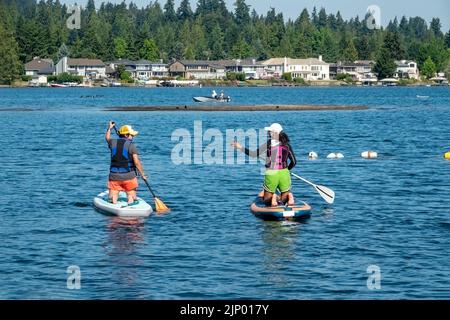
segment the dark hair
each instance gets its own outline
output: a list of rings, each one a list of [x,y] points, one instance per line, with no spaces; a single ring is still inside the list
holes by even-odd
[[[288,135],[283,131],[281,131],[278,135],[278,140],[279,140],[281,145],[288,145],[290,141]],[[268,143],[272,142],[271,141],[271,137],[269,132],[268,134]]]
[[[289,139],[288,135],[283,131],[281,131],[279,135],[279,140],[282,145],[288,145],[290,140]]]

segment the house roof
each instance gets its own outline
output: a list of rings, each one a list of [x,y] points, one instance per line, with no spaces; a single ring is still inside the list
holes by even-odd
[[[219,69],[220,68],[224,68],[224,65],[219,61],[199,60],[178,60],[174,62],[170,64],[172,64],[176,62],[179,62],[185,66],[204,66],[211,67]]]
[[[104,67],[105,65],[102,60],[98,59],[94,59],[76,58],[68,58],[67,60],[67,64],[71,66],[80,66],[99,67]]]
[[[38,74],[52,74],[54,71],[54,65],[52,60],[50,59],[46,59],[34,58],[33,60],[25,64],[25,70],[28,71],[37,71]]]
[[[288,65],[328,65],[330,64],[323,61],[316,58],[299,59],[287,58],[286,57],[286,61]],[[272,58],[262,62],[263,65],[283,65],[285,62],[285,58]]]
[[[350,62],[346,62],[338,61],[340,62],[330,64],[331,67],[371,67],[373,66],[369,63],[364,62],[360,61]]]
[[[130,60],[126,59],[117,59],[119,60],[115,60],[113,61],[107,62],[107,64],[124,65],[129,65],[134,64],[134,62]]]

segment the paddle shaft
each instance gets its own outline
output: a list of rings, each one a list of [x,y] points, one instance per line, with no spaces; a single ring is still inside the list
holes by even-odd
[[[156,196],[149,184],[148,181],[141,176],[142,180],[144,181],[152,195],[153,195],[154,198],[156,198]]]
[[[315,187],[317,186],[313,183],[299,176],[294,173],[291,172],[292,175],[297,178],[307,183],[308,184],[309,184],[314,187]]]

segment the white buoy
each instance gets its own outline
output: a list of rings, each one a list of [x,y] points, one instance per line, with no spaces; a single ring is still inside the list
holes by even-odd
[[[361,153],[361,157],[367,159],[373,159],[378,157],[378,153],[374,151],[366,151]]]
[[[312,151],[308,154],[309,159],[314,160],[318,158],[318,154],[316,152]]]
[[[331,153],[326,157],[329,159],[337,159],[344,158],[344,155],[341,153]]]

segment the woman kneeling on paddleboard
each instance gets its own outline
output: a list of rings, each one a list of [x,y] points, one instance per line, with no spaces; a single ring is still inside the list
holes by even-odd
[[[289,143],[289,139],[287,135],[280,124],[276,123],[264,129],[269,132],[270,136],[267,142],[262,145],[255,151],[251,151],[247,148],[243,148],[237,141],[232,142],[232,146],[242,151],[246,154],[252,157],[258,157],[261,155],[266,155],[266,168],[263,187],[264,191],[260,194],[264,199],[265,206],[278,206],[278,201],[276,193],[277,189],[281,192],[280,200],[284,203],[288,202],[288,205],[294,205],[294,197],[290,191],[291,187],[291,181],[290,170],[294,168],[296,164],[296,159],[293,151]]]
[[[133,130],[131,126],[127,125],[122,126],[117,132],[119,139],[111,139],[111,131],[115,124],[114,122],[109,122],[109,126],[105,136],[105,138],[111,151],[111,161],[108,185],[110,199],[113,204],[117,203],[118,196],[120,191],[125,191],[127,195],[129,205],[135,204],[137,196],[136,191],[138,184],[136,173],[136,168],[145,181],[147,178],[145,175],[143,167],[139,158],[136,146],[133,143],[133,137],[137,135],[137,131]]]

